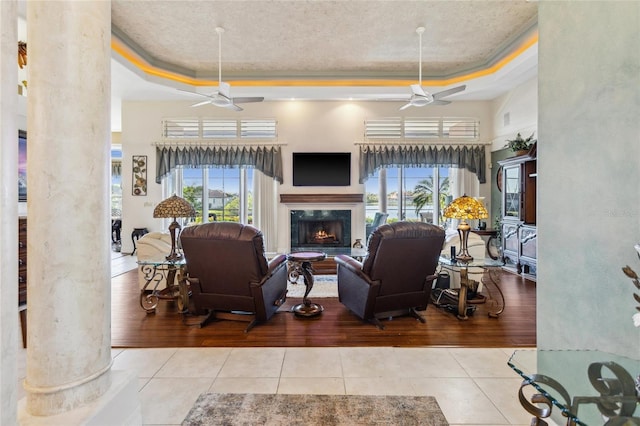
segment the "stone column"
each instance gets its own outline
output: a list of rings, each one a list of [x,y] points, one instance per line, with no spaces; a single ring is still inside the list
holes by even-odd
[[[15,390],[17,381],[16,358],[18,339],[18,275],[17,231],[18,215],[17,170],[18,158],[17,137],[18,131],[16,122],[18,69],[17,58],[17,1],[0,1],[0,176],[0,322],[2,326],[0,330],[0,425],[16,425],[16,405],[17,394]]]
[[[71,410],[97,399],[109,389],[111,384],[110,321],[110,270],[109,235],[110,219],[109,196],[110,168],[110,1],[28,1],[27,8],[29,61],[28,126],[28,200],[27,208],[28,230],[28,335],[26,389],[26,412],[34,416],[49,416]]]

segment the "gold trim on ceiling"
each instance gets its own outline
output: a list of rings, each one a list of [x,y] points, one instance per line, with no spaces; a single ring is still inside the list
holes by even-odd
[[[367,86],[396,87],[416,84],[418,80],[410,79],[269,79],[263,80],[248,79],[228,81],[231,86],[243,87],[289,86],[328,87],[363,87]],[[149,75],[193,86],[218,86],[218,80],[192,78],[181,74],[165,70],[150,64],[116,37],[112,37],[111,49],[139,70]],[[492,65],[450,78],[422,80],[423,86],[446,86],[478,78],[496,73],[528,49],[538,42],[538,32],[536,31],[528,37],[515,49]]]

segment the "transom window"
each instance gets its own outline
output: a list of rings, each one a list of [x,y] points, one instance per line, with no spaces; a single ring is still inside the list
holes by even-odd
[[[273,139],[277,138],[277,123],[275,119],[268,118],[264,119],[226,119],[201,117],[199,118],[182,118],[166,119],[162,121],[163,135],[164,139],[178,139],[182,140],[187,139],[261,139]]]
[[[392,117],[390,118],[383,118],[369,119],[365,121],[365,139],[425,139],[429,140],[440,139],[455,139],[469,141],[474,141],[479,140],[479,120],[475,118],[455,117],[424,117],[410,118]]]

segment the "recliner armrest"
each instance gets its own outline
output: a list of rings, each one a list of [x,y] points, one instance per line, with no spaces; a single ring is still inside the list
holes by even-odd
[[[362,271],[362,263],[355,259],[347,255],[341,255],[338,255],[334,258],[336,263],[337,264],[344,267],[352,273],[359,277],[370,285],[374,282]]]
[[[281,254],[271,259],[268,263],[268,270],[266,275],[269,276],[283,263],[286,262],[286,255],[282,254]]]
[[[340,254],[334,257],[336,263],[346,267],[354,272],[361,272],[362,268],[362,263],[351,257],[343,254]]]

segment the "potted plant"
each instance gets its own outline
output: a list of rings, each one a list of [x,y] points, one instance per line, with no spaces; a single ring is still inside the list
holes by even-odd
[[[517,155],[523,155],[527,153],[533,144],[537,142],[533,137],[535,132],[525,139],[524,140],[519,132],[514,140],[506,140],[507,144],[503,147],[509,148]]]

